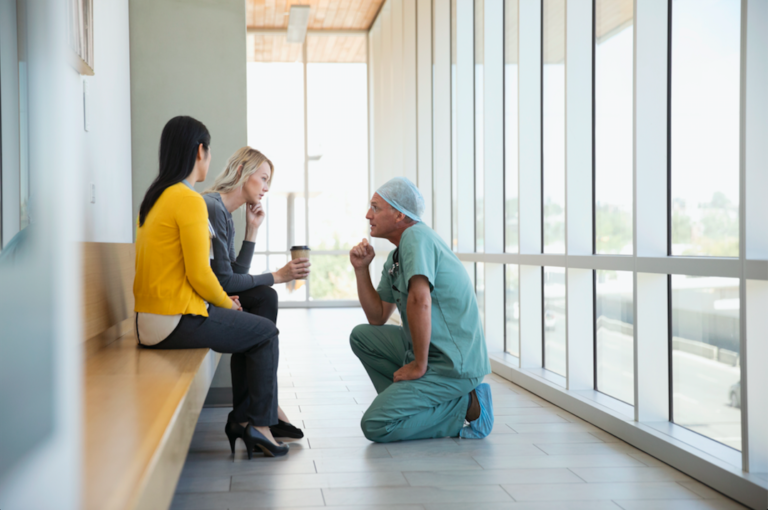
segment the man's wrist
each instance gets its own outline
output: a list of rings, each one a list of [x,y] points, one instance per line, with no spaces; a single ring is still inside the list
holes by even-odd
[[[369,266],[366,266],[358,268],[354,268],[355,274],[358,275],[364,276],[368,274],[369,274]]]

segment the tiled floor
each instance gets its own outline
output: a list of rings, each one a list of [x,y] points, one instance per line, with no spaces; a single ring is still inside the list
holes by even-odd
[[[496,375],[485,378],[492,385],[496,419],[493,433],[485,440],[463,440],[448,438],[383,445],[368,442],[359,429],[359,419],[376,394],[364,370],[349,348],[348,335],[353,326],[366,320],[360,309],[285,309],[280,311],[281,357],[279,380],[281,405],[293,422],[305,430],[306,438],[293,442],[288,456],[270,460],[259,455],[248,461],[241,441],[233,458],[223,431],[228,409],[203,409],[172,506],[173,510],[240,510],[262,508],[319,508],[353,510],[481,510],[608,510],[727,510],[745,508],[608,434]]]

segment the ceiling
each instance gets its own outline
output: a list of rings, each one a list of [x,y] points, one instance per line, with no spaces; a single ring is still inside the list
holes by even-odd
[[[375,18],[384,0],[246,0],[246,18],[248,28],[257,28],[278,29],[287,27],[290,9],[292,5],[310,5],[310,13],[308,30],[368,30]]]
[[[284,31],[288,24],[291,5],[310,5],[307,42],[307,62],[366,62],[366,34],[385,0],[246,0],[246,18],[248,30],[247,45],[248,62],[294,62],[301,61],[302,45],[287,42]]]

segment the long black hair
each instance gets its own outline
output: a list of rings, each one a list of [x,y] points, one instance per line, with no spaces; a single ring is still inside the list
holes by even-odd
[[[139,225],[143,226],[149,212],[161,195],[168,187],[181,182],[189,176],[194,168],[200,143],[208,152],[210,143],[210,133],[204,124],[190,116],[177,116],[168,121],[162,132],[159,151],[159,174],[148,189],[140,207],[139,216]]]

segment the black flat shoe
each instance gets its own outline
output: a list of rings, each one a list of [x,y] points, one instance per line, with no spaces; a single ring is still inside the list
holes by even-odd
[[[279,437],[288,438],[299,439],[304,437],[303,431],[291,424],[281,420],[280,419],[278,424],[270,427],[270,431],[275,438]]]
[[[264,455],[270,457],[274,457],[286,455],[288,453],[289,449],[288,445],[276,445],[270,441],[262,434],[252,426],[247,426],[243,435],[243,439],[246,445],[249,460],[251,460],[254,448],[258,448],[263,451]]]
[[[228,422],[225,426],[225,432],[229,440],[231,451],[234,455],[235,445],[237,438],[243,438],[245,428],[238,423],[234,422]]]

